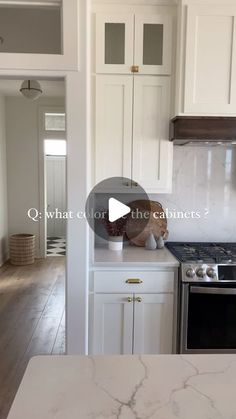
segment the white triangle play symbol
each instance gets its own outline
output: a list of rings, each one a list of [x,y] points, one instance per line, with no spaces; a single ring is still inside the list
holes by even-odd
[[[109,201],[108,205],[109,213],[109,221],[112,222],[113,222],[126,215],[131,212],[131,208],[114,198],[110,198]]]

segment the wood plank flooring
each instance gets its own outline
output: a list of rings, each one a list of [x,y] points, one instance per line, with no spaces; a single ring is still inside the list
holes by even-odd
[[[37,260],[34,265],[19,267],[15,267],[7,263],[0,270],[0,419],[6,419],[10,408],[20,383],[26,367],[31,357],[36,355],[63,354],[65,351],[65,257],[49,257],[44,260]]]

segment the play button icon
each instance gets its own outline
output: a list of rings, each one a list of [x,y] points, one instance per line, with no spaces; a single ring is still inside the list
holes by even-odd
[[[115,240],[118,237],[123,236],[123,241],[129,242],[140,235],[147,226],[149,221],[149,215],[147,218],[145,212],[150,213],[150,203],[149,198],[144,189],[136,182],[132,179],[121,177],[107,178],[96,184],[90,192],[85,204],[85,213],[87,221],[89,225],[95,234],[95,242],[99,243],[100,239],[107,241]]]
[[[109,198],[108,205],[109,216],[109,220],[110,222],[114,222],[119,219],[123,217],[131,212],[131,208],[114,198]]]

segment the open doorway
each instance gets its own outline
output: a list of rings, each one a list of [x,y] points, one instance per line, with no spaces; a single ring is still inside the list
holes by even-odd
[[[47,243],[47,256],[66,256],[66,220],[63,216],[66,210],[66,155],[64,150],[62,154],[57,154],[58,152],[57,147],[65,149],[58,142],[66,142],[62,140],[57,141],[49,140],[45,140],[45,155],[46,191],[47,214],[46,219]]]
[[[40,244],[44,240],[44,248],[47,248],[47,229],[50,236],[55,233],[62,239],[66,237],[66,220],[54,217],[46,226],[45,233],[41,234],[45,216],[33,220],[29,215],[29,208],[41,212],[41,196],[44,195],[45,206],[49,205],[64,211],[67,211],[66,196],[66,158],[65,143],[66,139],[65,120],[65,91],[64,80],[37,80],[41,87],[42,93],[38,99],[32,100],[23,96],[20,91],[23,80],[0,80],[0,234],[0,352],[1,356],[0,371],[0,399],[5,401],[0,404],[0,417],[5,418],[28,362],[33,355],[65,354],[65,265],[66,259],[65,248],[59,258],[42,256]],[[35,236],[35,261],[32,265],[15,266],[10,263],[8,239],[12,234],[29,234]],[[45,123],[40,130],[44,132],[42,144],[39,135],[39,113],[45,109]],[[53,120],[57,123],[57,129],[52,129]],[[58,123],[63,120],[63,127],[59,128]],[[50,203],[55,192],[54,204]],[[42,184],[47,186],[41,191]],[[54,220],[59,222],[53,226]]]
[[[45,220],[46,257],[55,256],[57,257],[66,255],[66,176],[66,155],[67,151],[66,142],[65,112],[58,112],[58,110],[51,109],[49,113],[49,111],[42,110],[44,127],[42,131],[44,134],[44,169],[45,179],[44,183],[45,189],[45,205],[46,209]]]

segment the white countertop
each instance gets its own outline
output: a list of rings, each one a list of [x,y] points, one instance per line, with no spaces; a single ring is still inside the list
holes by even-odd
[[[62,356],[52,357],[37,357],[30,362],[9,415],[8,419],[136,419],[232,419],[236,418],[236,399],[235,395],[236,381],[236,355],[147,355],[143,356],[121,356],[79,357]]]
[[[120,267],[135,266],[170,267],[178,267],[179,263],[177,259],[171,254],[167,248],[152,250],[147,250],[143,247],[131,246],[127,246],[121,251],[112,251],[105,247],[99,247],[95,248],[94,253],[94,263],[91,265],[94,267],[110,266],[112,267],[116,266]]]

